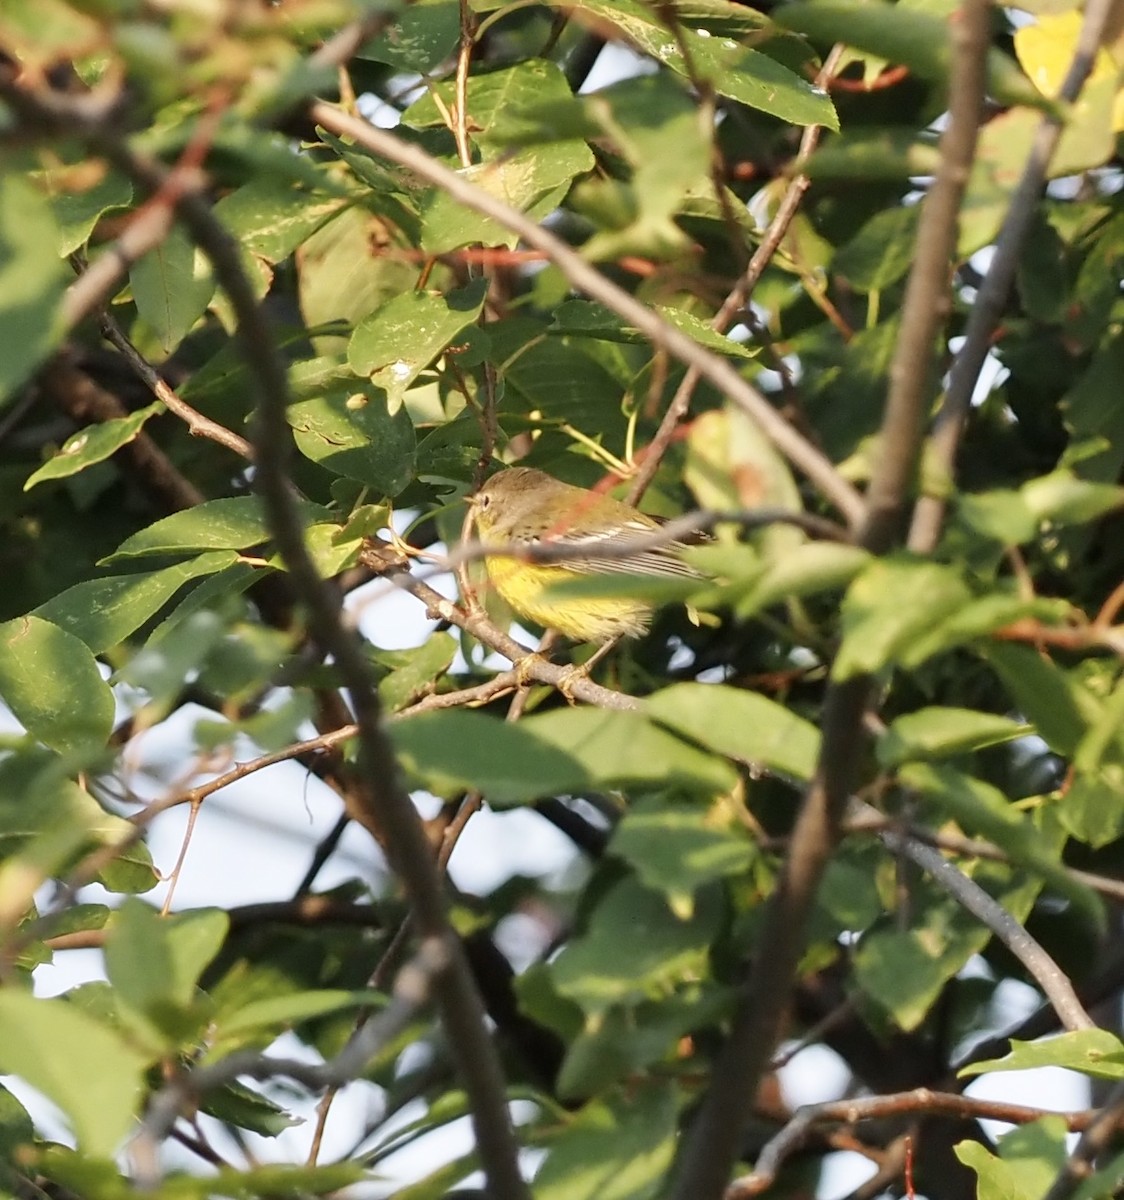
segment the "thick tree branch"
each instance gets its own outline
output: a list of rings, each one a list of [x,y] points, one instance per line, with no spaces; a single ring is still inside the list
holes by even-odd
[[[914,480],[924,420],[929,407],[938,336],[950,310],[950,291],[960,205],[971,171],[983,111],[991,4],[986,0],[966,0],[949,19],[956,70],[950,82],[949,123],[940,144],[941,165],[925,200],[913,261],[907,284],[899,333],[890,371],[890,384],[879,438],[877,459],[868,492],[868,506],[862,544],[879,554],[897,542],[906,500]]]
[[[874,690],[870,679],[859,677],[830,684],[824,700],[821,750],[815,774],[804,798],[777,886],[769,900],[750,973],[736,1008],[729,1038],[718,1057],[709,1090],[686,1141],[678,1169],[674,1200],[716,1200],[726,1188],[757,1087],[781,1034],[816,892],[838,840],[846,805],[858,777],[863,741],[863,716]],[[951,19],[956,32],[949,123],[941,142],[941,164],[921,220],[919,260],[912,275],[903,322],[903,338],[923,362],[918,369],[909,368],[900,349],[882,430],[882,451],[870,491],[858,542],[878,554],[893,546],[921,435],[922,386],[929,370],[956,231],[956,210],[968,175],[982,106],[990,13],[989,0],[965,0]]]
[[[83,121],[63,96],[26,90],[5,78],[2,91],[22,120],[37,128],[64,128],[87,143],[151,196],[165,195],[191,236],[209,258],[238,318],[238,341],[250,369],[250,383],[256,396],[255,481],[263,499],[273,539],[288,569],[293,586],[308,611],[311,632],[323,652],[332,657],[348,691],[358,727],[361,773],[351,814],[367,828],[385,835],[387,852],[408,894],[418,935],[444,944],[448,965],[435,984],[436,999],[469,1097],[478,1150],[496,1200],[523,1200],[529,1193],[518,1166],[517,1151],[498,1057],[485,1025],[484,1010],[459,942],[448,923],[441,877],[435,868],[420,818],[401,782],[389,740],[382,726],[378,700],[358,638],[342,623],[339,597],[320,577],[304,543],[303,526],[292,496],[286,469],[292,439],[286,418],[289,380],[241,263],[240,250],[200,194],[186,188],[168,197],[169,170],[134,153],[118,135],[98,121]]]
[[[1036,133],[1029,156],[996,242],[996,249],[974,301],[965,331],[965,341],[951,368],[947,393],[936,419],[930,443],[931,464],[951,483],[957,449],[971,406],[972,396],[1013,281],[1019,254],[1037,208],[1048,168],[1067,120],[1062,113],[1052,112],[1044,117]],[[1066,105],[1076,100],[1092,69],[1115,0],[1088,0],[1076,49],[1057,99]],[[923,496],[917,506],[909,536],[909,547],[919,553],[931,553],[939,538],[946,505],[944,496]]]

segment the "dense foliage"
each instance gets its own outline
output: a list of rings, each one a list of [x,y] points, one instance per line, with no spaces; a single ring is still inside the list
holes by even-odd
[[[758,9],[728,0],[276,0],[9,0],[0,11],[0,695],[12,715],[0,757],[0,1072],[0,1168],[5,1192],[110,1200],[152,1186],[168,1197],[378,1194],[389,1155],[468,1116],[474,1148],[431,1139],[431,1169],[398,1196],[441,1197],[482,1167],[492,1199],[570,1200],[809,1194],[839,1148],[869,1157],[869,1194],[1052,1198],[1112,1193],[1121,1175],[1119,1082],[1087,1113],[999,1110],[963,1094],[976,1073],[1055,1064],[1104,1082],[1124,1079],[1117,1022],[1124,956],[1114,904],[1124,893],[1123,356],[1119,20],[1104,1],[871,3],[806,0]],[[526,656],[466,539],[464,500],[498,462],[521,462],[590,488],[611,486],[660,518],[695,509],[732,516],[688,552],[701,580],[581,579],[570,600],[628,590],[660,605],[650,633],[614,648],[588,677],[566,673],[588,646]],[[331,816],[301,886],[246,909],[176,903],[174,885],[205,862],[152,860],[148,837],[242,779]],[[527,809],[573,842],[572,870],[536,877],[518,844],[493,848],[509,878],[486,894],[458,893],[443,876],[462,831],[482,810]],[[852,1101],[794,1119],[775,1072],[802,1040],[844,1062]],[[397,590],[429,632],[404,651],[362,615]],[[81,947],[96,949],[105,976],[44,999],[41,972]],[[324,1125],[348,1105],[364,1128],[348,1154],[323,1151]],[[322,881],[344,840],[367,861],[335,887]],[[1038,1011],[1008,1029],[1011,980],[1034,989]],[[312,792],[257,771],[290,759],[320,780]],[[455,602],[432,589],[446,564],[460,580]],[[164,731],[162,759],[144,758],[145,737]],[[1017,1123],[996,1144],[989,1115]]]

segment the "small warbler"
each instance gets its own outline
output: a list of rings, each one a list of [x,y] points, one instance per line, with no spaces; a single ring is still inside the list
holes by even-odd
[[[653,603],[632,596],[576,597],[552,598],[547,589],[565,580],[592,574],[619,574],[687,578],[700,578],[699,573],[678,557],[682,541],[641,549],[630,548],[633,542],[660,529],[659,523],[632,506],[596,492],[564,483],[538,470],[516,466],[499,471],[470,499],[481,544],[515,551],[531,546],[588,547],[588,553],[555,562],[538,562],[510,555],[484,555],[489,581],[517,614],[554,629],[577,641],[604,644],[620,636],[638,636],[649,627]]]

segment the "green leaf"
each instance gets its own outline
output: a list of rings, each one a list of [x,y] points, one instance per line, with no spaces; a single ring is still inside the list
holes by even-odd
[[[982,493],[962,495],[956,503],[957,516],[978,533],[1008,546],[1017,546],[1031,541],[1037,535],[1039,524],[1022,493],[1007,489],[1000,489]]]
[[[1118,760],[1075,772],[1075,776],[1056,805],[1058,818],[1065,829],[1074,837],[1095,849],[1099,849],[1116,841],[1124,829],[1124,765]]]
[[[303,243],[298,252],[300,309],[307,327],[326,326],[333,322],[341,322],[337,336],[316,337],[312,343],[319,354],[346,348],[346,339],[354,325],[364,319],[377,307],[414,288],[417,280],[416,266],[380,252],[376,244],[384,224],[365,207],[349,207],[330,220]],[[371,162],[357,154],[348,154],[348,162]],[[417,216],[409,218],[417,225]]]
[[[269,536],[268,527],[257,496],[246,495],[207,501],[158,521],[130,537],[98,565],[103,565],[124,559],[154,554],[171,554],[195,550],[246,549],[265,543]],[[319,506],[301,503],[302,514],[309,520],[322,519],[328,514]]]
[[[1010,741],[1033,732],[1032,727],[1000,715],[968,709],[935,706],[921,709],[895,719],[876,745],[879,764],[891,769],[907,761],[954,756]]]
[[[1077,682],[1073,675],[1032,649],[1016,645],[992,644],[987,647],[986,656],[1002,680],[1019,711],[1034,724],[1036,732],[1057,753],[1068,758],[1075,754],[1089,724],[1097,719],[1101,710],[1099,702]]]
[[[0,991],[0,1070],[21,1077],[57,1105],[70,1120],[80,1146],[92,1155],[112,1156],[131,1127],[142,1096],[143,1074],[149,1061],[112,1030],[61,1000],[39,999],[10,987]]]
[[[58,310],[69,276],[56,251],[60,234],[46,198],[13,169],[0,170],[0,326],[4,330],[0,343],[0,404],[6,403],[57,343],[62,333]]]
[[[56,454],[30,476],[24,485],[25,491],[46,480],[71,476],[98,462],[104,461],[123,446],[134,440],[149,418],[165,410],[162,402],[156,402],[127,416],[84,428],[70,437]]]
[[[860,127],[848,129],[819,147],[805,165],[805,173],[814,180],[857,179],[867,181],[904,181],[913,177],[935,174],[940,164],[940,154],[935,142],[922,140],[913,128],[865,129]]]
[[[709,946],[721,922],[722,905],[717,889],[703,889],[689,915],[676,915],[665,897],[629,877],[614,885],[598,902],[588,929],[567,943],[551,964],[551,977],[558,993],[576,1002],[588,1014],[600,1014],[613,1006],[658,997],[677,981],[697,978],[705,972]]]
[[[1098,1028],[1067,1032],[1035,1042],[1028,1042],[1012,1039],[1010,1051],[1003,1058],[974,1062],[962,1068],[958,1073],[961,1078],[999,1071],[1023,1070],[1051,1066],[1070,1069],[1095,1078],[1111,1080],[1124,1079],[1124,1044],[1119,1037],[1107,1030]]]
[[[674,994],[622,1008],[613,1008],[568,1034],[569,1047],[556,1079],[556,1093],[563,1101],[605,1094],[615,1085],[621,1084],[627,1089],[640,1072],[659,1075],[662,1065],[675,1056],[683,1038],[726,1018],[729,1005],[728,994],[718,989],[703,990],[700,986],[687,985],[678,988]]]
[[[155,910],[141,901],[130,898],[122,905],[113,922],[106,940],[105,959],[109,980],[122,1004],[161,1027],[159,1010],[172,1003],[172,960],[164,933],[162,918]]]
[[[857,576],[844,598],[842,609],[843,641],[833,667],[833,678],[844,679],[860,673],[873,673],[889,665],[912,669],[938,654],[971,642],[1026,617],[1048,624],[1062,624],[1071,616],[1067,601],[1023,596],[1008,586],[981,596],[973,596],[960,568],[915,560],[903,556],[878,559]]]
[[[920,205],[891,208],[878,213],[863,225],[856,235],[837,251],[832,261],[832,270],[845,277],[856,290],[866,293],[879,291],[898,281],[909,271],[914,258],[916,237],[920,214]]]
[[[217,551],[159,571],[86,580],[54,596],[33,612],[78,638],[96,655],[121,643],[153,616],[188,582],[200,576],[218,572],[238,561],[234,552]]]
[[[89,649],[77,638],[41,617],[30,615],[0,624],[0,695],[27,731],[47,746],[60,751],[85,750],[104,745],[112,730],[115,710],[113,695]]]
[[[502,805],[529,801],[551,793],[581,790],[592,783],[584,766],[569,749],[552,744],[536,734],[528,720],[513,726],[475,712],[450,710],[419,714],[392,723],[388,729],[404,769],[435,791],[447,795],[466,789],[481,790],[491,804]]]
[[[672,785],[717,795],[728,791],[736,784],[736,772],[719,758],[701,751],[669,733],[636,712],[615,712],[585,706],[538,714],[522,721],[519,726],[571,756],[584,768],[590,785],[614,788],[631,784],[665,788]]]
[[[365,1181],[368,1175],[358,1163],[338,1162],[321,1165],[310,1165],[286,1163],[267,1164],[247,1170],[228,1168],[218,1171],[205,1187],[205,1195],[247,1193],[252,1196],[267,1197],[295,1197],[311,1195],[332,1197]]]
[[[214,1022],[215,1038],[232,1038],[259,1029],[294,1025],[312,1018],[355,1008],[383,1006],[385,998],[374,990],[352,991],[325,989],[319,991],[299,992],[252,1001],[228,1014],[217,1016]]]
[[[978,1174],[977,1200],[1040,1200],[1065,1167],[1068,1153],[1066,1122],[1061,1116],[1045,1116],[1031,1123],[1015,1128],[998,1140],[999,1156],[992,1155],[981,1143],[966,1141],[954,1147],[958,1159]]]
[[[333,473],[367,484],[383,496],[394,496],[413,478],[415,449],[414,425],[405,407],[398,404],[391,406],[383,389],[354,379],[351,386],[335,386],[317,397],[290,404],[287,414],[299,452]]]
[[[761,766],[793,779],[804,781],[812,778],[819,750],[820,736],[815,726],[777,703],[757,693],[717,684],[682,683],[663,689],[644,701],[645,712],[656,720],[697,741],[718,753],[753,766]]]
[[[35,1132],[32,1120],[24,1107],[7,1088],[0,1086],[0,1185],[8,1189],[14,1194],[15,1179],[9,1164],[15,1164],[34,1144]]]
[[[359,53],[360,57],[387,63],[402,70],[427,73],[453,51],[460,33],[460,10],[457,0],[418,0],[401,9],[385,30],[363,46]]]
[[[280,1106],[259,1093],[235,1081],[220,1090],[209,1090],[199,1101],[200,1110],[220,1121],[265,1137],[274,1137],[303,1122],[299,1119],[291,1116]]]
[[[262,175],[221,198],[214,206],[214,212],[236,238],[244,249],[274,264],[286,259],[316,231],[348,204],[347,197],[304,191],[294,188],[291,181],[271,175]]]
[[[864,933],[853,955],[854,981],[873,1014],[888,1016],[898,1028],[909,1031],[917,1028],[939,1000],[947,986],[973,956],[979,954],[991,940],[991,932],[927,876],[910,881],[910,929],[893,928],[889,919]],[[1006,864],[976,862],[964,865],[965,873],[995,898],[1015,920],[1025,919],[1041,887],[1037,879],[1016,878]]]
[[[509,153],[513,147],[580,139],[587,133],[597,133],[597,127],[586,119],[581,101],[573,96],[562,69],[546,58],[533,58],[495,69],[469,75],[467,82],[467,126],[471,140],[481,146],[487,159]],[[445,115],[456,102],[456,82],[453,78],[433,83],[402,115],[403,124],[415,129],[447,128]],[[578,127],[572,130],[566,128],[566,120]]]
[[[843,588],[871,561],[869,554],[857,547],[826,541],[803,541],[794,545],[770,546],[768,556],[758,561],[752,574],[744,580],[735,576],[729,585],[720,585],[711,593],[704,592],[695,596],[691,602],[702,607],[721,607],[733,601],[738,617],[745,619],[779,602]],[[694,553],[701,556],[695,564],[705,570],[710,547],[702,547]],[[715,574],[722,574],[720,566]]]
[[[491,162],[474,164],[458,172],[462,177],[535,220],[543,219],[561,203],[575,178],[591,169],[594,164],[592,153],[584,142],[569,140],[515,152]],[[442,254],[476,242],[491,246],[514,246],[519,238],[500,222],[475,213],[440,189],[432,189],[422,204],[422,248],[432,254]]]
[[[633,44],[688,80],[703,79],[720,94],[788,122],[801,125],[820,124],[832,130],[838,129],[838,120],[830,98],[806,80],[759,51],[743,47],[731,38],[706,36],[683,24],[674,36],[655,12],[634,0],[567,0],[566,10],[614,26]]]
[[[648,1082],[605,1100],[592,1101],[575,1116],[552,1142],[545,1159],[535,1176],[535,1200],[647,1200],[656,1194],[674,1154],[679,1098],[674,1084]]]
[[[575,299],[565,302],[555,309],[553,321],[548,331],[552,334],[589,337],[628,344],[648,345],[648,336],[626,322],[610,310],[595,302]],[[754,351],[716,331],[711,325],[688,311],[655,305],[654,310],[672,325],[710,350],[736,358],[753,359]]]
[[[203,972],[221,950],[230,928],[229,916],[225,911],[215,908],[197,908],[168,916],[163,923],[163,935],[170,960],[171,977],[169,981],[169,994],[174,1002],[185,1007],[194,999],[196,987]]]
[[[1087,481],[1079,478],[1067,470],[1059,470],[1023,485],[1020,492],[1032,514],[1039,520],[1048,520],[1058,524],[1082,524],[1092,521],[1124,504],[1124,487]]]
[[[609,850],[630,862],[641,882],[650,889],[662,892],[671,899],[673,909],[681,916],[688,914],[693,906],[693,893],[705,883],[746,872],[757,850],[743,827],[729,828],[715,822],[715,815],[695,806],[642,801],[629,809],[613,833]]]
[[[832,669],[833,678],[843,680],[858,674],[876,672],[914,650],[922,634],[928,634],[971,600],[971,593],[957,570],[940,564],[900,558],[875,560],[853,581],[843,601],[842,614],[843,639]]]
[[[379,682],[379,698],[388,711],[394,712],[410,703],[436,682],[451,666],[458,650],[457,640],[446,632],[436,632],[429,635],[419,647],[403,651],[378,651],[377,660],[389,669],[389,674]]]
[[[67,773],[73,768],[71,762],[37,746],[0,758],[0,854],[8,858],[18,854],[25,860],[20,873],[44,879],[71,866],[82,849],[108,845],[116,848],[115,860],[99,873],[99,881],[112,890],[146,890],[158,882],[145,846],[140,843],[123,852],[117,848],[136,833],[132,825],[122,818],[106,812],[89,792],[77,786]]]
[[[173,228],[164,241],[132,266],[129,276],[139,315],[156,336],[165,354],[169,354],[176,348],[206,310],[216,289],[208,260],[195,247],[179,226]]]
[[[356,328],[349,343],[348,360],[353,370],[387,392],[392,402],[396,403],[422,371],[448,347],[466,327],[475,322],[481,310],[487,289],[487,281],[482,279],[444,296],[415,291],[398,296],[373,313]]]
[[[709,141],[699,136],[698,109],[678,80],[665,72],[626,80],[586,97],[587,110],[633,167],[630,182],[593,178],[584,182],[571,198],[576,208],[585,211],[601,227],[583,245],[583,254],[592,260],[612,259],[630,251],[662,257],[679,253],[689,244],[687,237],[672,221],[692,188],[708,174]],[[725,341],[709,330],[711,340]]]
[[[59,228],[58,255],[64,257],[83,247],[101,216],[111,210],[128,208],[132,201],[132,187],[124,177],[109,170],[97,183],[83,191],[67,190],[67,170],[63,168],[56,177],[50,170],[44,173],[47,185],[52,191],[51,206]]]

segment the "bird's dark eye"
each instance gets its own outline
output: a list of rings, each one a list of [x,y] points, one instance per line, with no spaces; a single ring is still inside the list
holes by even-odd
[[[481,493],[476,498],[476,505],[481,510],[487,509],[489,507],[491,500],[490,496],[486,493]]]

